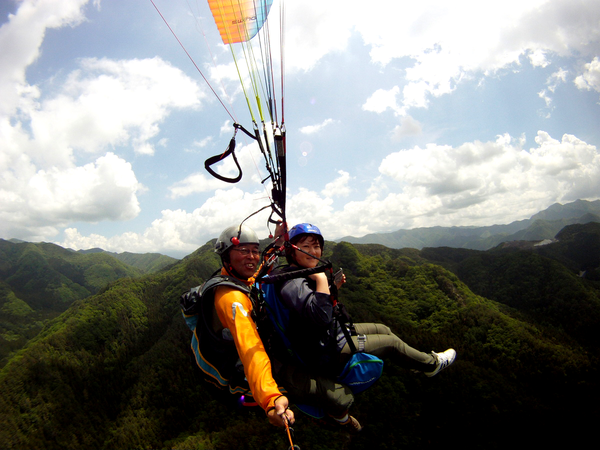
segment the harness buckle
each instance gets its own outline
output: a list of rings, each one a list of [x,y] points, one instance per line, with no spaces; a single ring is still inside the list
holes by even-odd
[[[364,352],[365,348],[365,345],[367,340],[367,336],[363,334],[364,335],[359,335],[357,336],[358,348],[357,347],[358,352]]]

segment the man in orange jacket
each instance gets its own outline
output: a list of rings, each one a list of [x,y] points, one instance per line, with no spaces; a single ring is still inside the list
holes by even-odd
[[[252,302],[248,296],[241,291],[228,286],[220,286],[215,289],[214,302],[215,310],[222,327],[229,330],[233,339],[240,359],[244,367],[244,372],[254,398],[265,411],[270,423],[277,426],[284,426],[286,421],[292,425],[295,420],[293,412],[288,408],[289,404],[288,398],[282,395],[272,375],[271,363],[251,315],[252,311]],[[232,276],[249,285],[248,279],[254,275],[260,262],[259,241],[255,232],[248,227],[241,225],[230,227],[223,231],[217,241],[215,251],[221,258],[223,265],[221,274]]]

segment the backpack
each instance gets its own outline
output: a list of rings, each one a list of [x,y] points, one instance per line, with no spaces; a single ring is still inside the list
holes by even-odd
[[[222,389],[227,389],[233,394],[251,395],[248,383],[231,334],[227,328],[222,329],[220,333],[215,332],[213,328],[214,302],[214,291],[219,286],[227,286],[241,291],[250,296],[252,289],[241,281],[233,277],[224,275],[214,275],[202,284],[181,295],[180,300],[181,311],[187,325],[193,333],[191,341],[191,347],[198,365],[204,374],[206,380]]]

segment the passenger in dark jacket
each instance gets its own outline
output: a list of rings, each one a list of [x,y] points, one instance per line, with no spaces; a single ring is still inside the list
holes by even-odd
[[[305,365],[314,370],[329,374],[338,373],[351,355],[350,347],[338,322],[333,317],[333,307],[328,279],[324,272],[319,272],[308,276],[287,281],[277,287],[282,302],[290,311],[290,341]],[[391,357],[405,368],[420,371],[431,377],[450,365],[455,360],[456,352],[451,348],[442,353],[425,353],[411,347],[394,334],[386,325],[374,323],[357,323],[355,327],[357,336],[351,336],[356,348],[381,358]],[[286,254],[290,266],[279,271],[316,267],[320,261],[324,244],[324,239],[319,229],[313,225],[304,223],[294,226],[289,232],[290,243],[294,245]],[[338,289],[345,281],[345,276],[339,283]]]

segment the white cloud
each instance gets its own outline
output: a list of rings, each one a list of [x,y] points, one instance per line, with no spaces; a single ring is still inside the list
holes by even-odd
[[[552,99],[548,93],[549,92],[545,89],[544,89],[539,92],[538,93],[538,97],[540,97],[545,103],[547,108],[551,107]],[[548,117],[549,117],[549,115],[545,116]]]
[[[326,127],[336,122],[332,119],[330,118],[325,120],[319,124],[302,127],[301,127],[299,131],[304,134],[314,134],[319,132]]]
[[[568,0],[513,0],[502,2],[484,2],[473,0],[454,2],[436,0],[408,3],[389,0],[377,2],[376,6],[365,8],[359,1],[333,1],[291,6],[292,17],[298,16],[301,20],[290,21],[287,43],[291,56],[288,68],[301,68],[307,70],[315,66],[320,58],[344,48],[353,31],[358,33],[370,51],[371,61],[384,67],[394,61],[408,58],[412,61],[406,69],[406,84],[387,91],[380,89],[369,98],[364,109],[381,113],[390,108],[402,116],[408,108],[428,106],[431,96],[440,96],[452,92],[461,81],[480,74],[489,75],[509,66],[518,67],[525,56],[534,67],[547,67],[555,54],[566,57],[597,55],[600,50],[600,29],[597,25],[600,18],[600,3],[594,0],[575,2]]]
[[[546,82],[547,88],[540,91],[537,95],[546,102],[546,107],[552,109],[552,98],[551,94],[555,93],[556,89],[560,84],[565,83],[569,72],[561,68],[549,76]],[[546,116],[546,118],[550,117],[549,112]]]
[[[537,67],[547,67],[550,63],[547,58],[546,51],[542,49],[535,49],[528,54],[528,57],[532,66]]]
[[[380,165],[381,177],[373,181],[374,188],[363,198],[347,202],[340,211],[333,207],[332,190],[347,194],[352,176],[344,171],[320,193],[304,188],[288,196],[288,222],[292,224],[308,221],[317,225],[328,238],[333,239],[351,234],[356,235],[414,227],[499,224],[527,218],[553,202],[569,202],[578,199],[596,199],[600,190],[600,154],[595,147],[571,135],[564,135],[559,142],[541,130],[535,139],[536,146],[525,150],[523,138],[515,139],[507,135],[500,136],[493,142],[469,142],[456,147],[431,144],[424,148],[416,147],[387,155]],[[216,236],[235,219],[240,220],[268,204],[260,191],[249,193],[236,188],[218,191],[199,208],[190,213],[180,210],[167,210],[142,233],[128,233],[110,238],[86,236],[71,230],[61,245],[74,248],[98,246],[113,251],[159,251],[164,253],[189,252]],[[264,231],[267,211],[250,219],[247,223],[260,233]]]
[[[46,239],[57,234],[58,228],[74,221],[128,220],[140,213],[137,196],[144,188],[138,181],[130,164],[112,151],[117,145],[130,145],[139,154],[150,154],[154,151],[151,142],[164,118],[175,108],[197,108],[203,95],[195,81],[159,58],[123,61],[89,58],[80,60],[78,68],[61,80],[60,73],[43,89],[28,84],[25,75],[27,67],[38,58],[46,29],[78,24],[83,21],[82,9],[86,1],[22,1],[16,14],[0,27],[0,95],[2,99],[0,107],[0,232],[2,236],[30,239]]]
[[[56,147],[80,149],[87,152],[98,152],[106,146],[132,144],[135,151],[140,154],[153,154],[154,150],[149,140],[158,133],[160,123],[172,108],[197,108],[202,95],[198,85],[179,70],[157,57],[143,60],[114,61],[105,59],[83,59],[80,69],[70,74],[59,94],[42,102],[38,109],[30,111],[32,133],[38,145],[47,149]]]
[[[568,75],[568,71],[562,68],[558,68],[560,69],[550,75],[547,81],[547,84],[550,91],[554,93],[556,89],[561,83],[565,83]]]
[[[417,147],[392,154],[385,158],[380,167],[380,173],[397,181],[401,194],[409,194],[404,205],[410,211],[416,205],[429,205],[422,217],[409,213],[397,228],[412,226],[453,225],[466,222],[475,225],[479,224],[504,223],[523,218],[548,204],[558,201],[572,201],[579,198],[596,198],[600,189],[600,156],[595,146],[586,143],[571,135],[564,135],[561,141],[555,140],[541,130],[536,138],[537,147],[525,151],[520,143],[506,135],[501,136],[494,142],[480,142],[466,143],[456,148],[431,144],[424,149]],[[389,194],[395,197],[399,194]]]
[[[346,48],[354,23],[359,17],[357,13],[370,13],[371,9],[365,8],[363,3],[341,0],[329,0],[325,2],[288,2],[285,7],[287,19],[286,24],[285,50],[286,54],[286,69],[290,71],[300,70],[305,71],[311,70],[323,56],[331,52],[338,52]]]
[[[391,89],[387,90],[383,89],[379,89],[368,98],[363,106],[363,110],[379,113],[385,112],[388,108],[393,110],[398,114],[403,114],[397,103],[397,98],[396,98],[400,91],[398,86],[395,86]]]
[[[584,90],[594,90],[600,93],[600,61],[597,56],[589,63],[585,64],[583,73],[575,79],[575,83],[578,88]]]
[[[136,194],[140,188],[130,164],[122,158],[106,152],[106,147],[129,143],[139,153],[153,153],[149,140],[158,132],[158,125],[172,108],[195,107],[198,103],[199,90],[195,83],[158,58],[149,60],[115,61],[90,59],[82,61],[81,68],[71,74],[58,94],[39,103],[33,101],[15,117],[0,117],[0,175],[2,235],[29,238],[46,234],[57,234],[55,227],[62,226],[71,221],[125,220],[134,217],[140,212]],[[85,160],[85,153],[106,153],[94,162],[78,166],[75,162],[77,158]]]
[[[331,182],[327,183],[325,187],[321,192],[322,195],[327,198],[342,197],[347,197],[352,193],[352,189],[349,184],[352,178],[348,172],[339,169],[338,174],[339,176]]]
[[[0,27],[0,68],[0,99],[0,116],[14,113],[20,104],[27,101],[31,97],[37,97],[36,89],[27,85],[25,78],[25,69],[39,57],[41,44],[48,28],[59,28],[65,26],[75,26],[83,20],[82,8],[88,0],[59,0],[50,2],[27,0],[21,3],[15,15],[9,15],[9,20]]]
[[[327,234],[326,230],[334,227],[337,220],[333,206],[333,201],[331,196],[323,196],[316,192],[305,188],[300,188],[298,192],[292,195],[288,195],[287,203],[289,206],[287,213],[288,223],[290,227],[296,224],[307,222],[313,223],[319,227],[321,231]]]
[[[405,137],[413,136],[417,136],[422,134],[422,128],[421,123],[416,120],[410,116],[405,116],[401,118],[401,125],[397,125],[392,132],[392,139],[395,143],[401,140]]]
[[[193,251],[210,239],[218,236],[223,229],[248,216],[262,207],[269,204],[260,191],[249,193],[237,188],[215,190],[213,197],[209,198],[201,207],[189,212],[182,210],[163,210],[160,218],[153,221],[150,227],[140,233],[134,233],[130,232],[108,238],[95,234],[84,236],[77,230],[72,228],[65,231],[65,240],[58,245],[69,248],[78,249],[100,247],[106,250],[118,252],[128,251],[135,252],[159,252],[167,254],[177,254],[182,256]],[[264,223],[266,216],[262,215],[256,215],[244,223],[255,229],[261,238],[265,238]],[[232,210],[234,215],[236,219],[232,220]]]
[[[213,142],[213,137],[211,136],[206,137],[206,138],[199,140],[193,142],[193,146],[201,149],[206,147]],[[190,150],[185,150],[188,151],[192,151]]]
[[[16,175],[11,169],[3,170],[4,176],[0,185],[0,223],[0,235],[31,239],[55,235],[59,231],[55,228],[74,221],[126,220],[135,217],[140,210],[136,194],[143,188],[138,182],[129,163],[110,152],[91,163],[78,168],[74,166],[63,168],[55,167],[38,170],[24,158],[16,162],[20,172]]]

